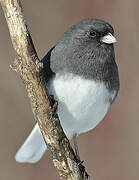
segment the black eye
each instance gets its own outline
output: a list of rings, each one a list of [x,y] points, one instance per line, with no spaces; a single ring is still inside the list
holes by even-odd
[[[96,37],[96,31],[90,31],[89,35],[92,37]]]

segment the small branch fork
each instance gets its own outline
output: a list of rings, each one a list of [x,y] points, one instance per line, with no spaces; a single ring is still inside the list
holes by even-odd
[[[17,54],[17,56],[12,66],[11,65],[12,69],[18,73],[22,79],[25,85],[28,95],[30,99],[32,108],[34,113],[37,118],[38,123],[52,158],[54,165],[57,169],[61,180],[80,180],[84,179],[84,173],[82,167],[78,163],[78,161],[70,145],[69,141],[66,137],[63,131],[59,121],[56,109],[57,109],[57,104],[56,102],[52,105],[45,83],[44,78],[41,74],[43,67],[38,57],[35,49],[29,32],[23,15],[23,11],[21,6],[21,2],[18,0],[0,0],[9,29],[10,34],[14,49]]]

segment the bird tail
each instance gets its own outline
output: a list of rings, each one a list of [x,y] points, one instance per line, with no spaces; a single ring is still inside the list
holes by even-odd
[[[40,160],[47,148],[46,144],[45,143],[42,135],[39,128],[38,124],[36,122],[36,124],[29,136],[24,143],[17,152],[15,156],[15,160],[18,162],[23,163],[34,163]]]

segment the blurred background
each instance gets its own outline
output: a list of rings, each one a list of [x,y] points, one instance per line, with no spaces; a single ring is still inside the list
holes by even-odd
[[[24,13],[39,57],[42,58],[45,54],[57,41],[68,27],[77,22],[88,17],[99,18],[103,19],[111,23],[115,29],[115,35],[118,41],[115,46],[116,58],[120,73],[121,88],[118,97],[106,117],[94,130],[82,135],[78,138],[79,146],[82,160],[84,160],[87,170],[93,180],[138,180],[139,178],[139,92],[139,62],[138,58],[139,48],[138,42],[139,38],[138,34],[139,30],[139,13],[138,9],[139,5],[139,1],[135,0],[98,0],[69,0],[71,1],[63,0],[47,0],[43,1],[25,0],[22,2],[24,9]],[[0,96],[0,180],[14,180],[18,179],[23,180],[54,180],[59,179],[56,171],[52,163],[47,151],[41,160],[41,161],[36,164],[20,164],[15,161],[14,158],[15,153],[29,133],[34,125],[34,121],[28,98],[23,84],[19,76],[9,68],[9,65],[13,63],[15,55],[11,42],[6,22],[3,15],[2,9],[0,9]]]

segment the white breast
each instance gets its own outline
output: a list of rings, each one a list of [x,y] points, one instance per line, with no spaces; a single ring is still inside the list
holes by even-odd
[[[55,97],[58,101],[59,102],[58,107],[58,114],[63,128],[68,138],[74,137],[73,136],[73,135],[82,133],[90,130],[96,127],[96,126],[103,118],[107,112],[110,106],[109,99],[114,94],[110,94],[103,83],[101,83],[90,80],[83,79],[77,76],[76,77],[71,75],[65,76],[56,75],[56,76],[53,80],[49,86],[49,90],[52,95],[53,93]]]

